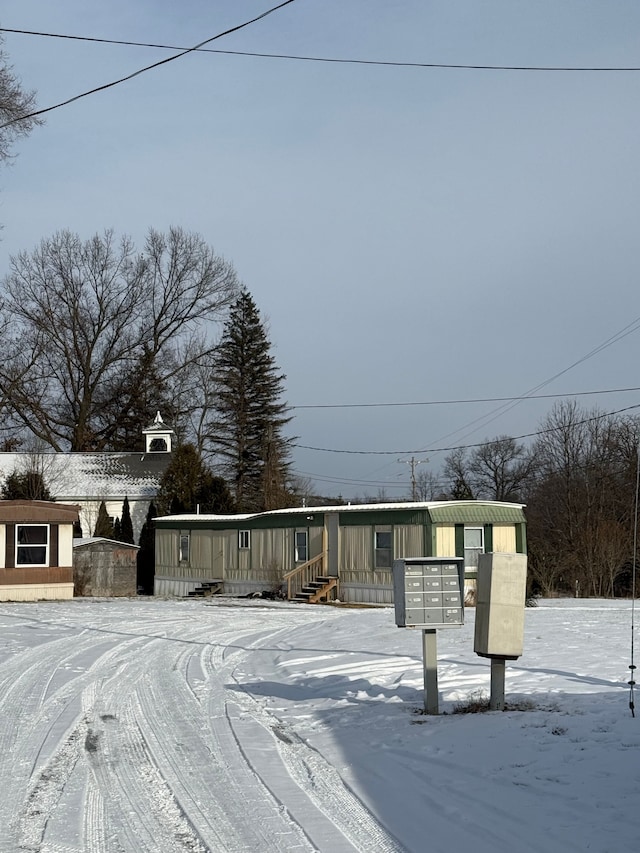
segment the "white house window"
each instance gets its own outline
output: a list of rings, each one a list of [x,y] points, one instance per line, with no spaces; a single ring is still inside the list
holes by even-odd
[[[16,526],[16,566],[49,566],[49,525],[24,524]]]
[[[308,559],[308,534],[306,530],[295,532],[295,562],[306,562]]]
[[[465,527],[464,532],[464,555],[465,567],[477,569],[478,563],[478,558],[480,554],[484,553],[484,529],[481,527]]]
[[[239,549],[245,550],[250,548],[250,530],[239,530],[238,539],[238,545]]]
[[[374,534],[375,539],[374,544],[374,568],[385,568],[390,569],[392,565],[392,532],[390,528],[385,530],[376,530]]]
[[[182,533],[180,536],[180,541],[179,545],[180,551],[179,558],[180,562],[189,562],[190,542],[190,537],[189,533]]]

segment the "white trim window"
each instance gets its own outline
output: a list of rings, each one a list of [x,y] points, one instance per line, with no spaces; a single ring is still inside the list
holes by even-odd
[[[179,562],[188,562],[190,557],[190,534],[187,532],[180,534],[179,541]]]
[[[390,528],[375,530],[374,536],[374,568],[379,569],[391,569],[392,565],[393,545],[393,536],[392,529]]]
[[[303,563],[308,561],[308,530],[297,530],[295,533],[295,563]]]
[[[477,569],[479,555],[484,553],[484,527],[464,527],[464,560],[465,568],[470,569]]]
[[[48,524],[17,524],[15,532],[15,567],[45,567],[49,565],[49,546],[50,540]]]
[[[238,548],[241,550],[250,550],[250,530],[238,530]]]

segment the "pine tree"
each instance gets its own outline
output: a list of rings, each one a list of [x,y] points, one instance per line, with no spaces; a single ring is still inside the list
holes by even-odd
[[[24,473],[20,473],[13,471],[6,479],[0,490],[0,498],[6,500],[15,500],[20,499],[49,501],[53,500],[43,475],[37,471],[28,471]]]
[[[98,516],[94,532],[94,537],[101,537],[110,539],[114,539],[114,532],[113,523],[110,516],[108,515],[105,502],[101,501],[99,508]]]
[[[215,387],[214,415],[208,425],[208,441],[223,474],[230,482],[238,511],[258,511],[286,506],[289,471],[290,439],[283,438],[283,429],[291,420],[288,407],[282,399],[285,376],[279,372],[271,352],[271,344],[254,301],[248,292],[244,290],[232,308],[212,364],[212,371]]]
[[[151,502],[148,509],[145,521],[141,530],[139,541],[139,548],[137,556],[137,583],[138,591],[147,595],[152,595],[154,591],[155,559],[155,524],[153,520],[157,514],[155,504]]]
[[[177,448],[172,455],[172,459],[160,482],[157,498],[161,512],[170,514],[191,513],[198,511],[205,513],[229,513],[234,511],[233,499],[224,480],[214,475],[206,465],[194,445],[186,444]]]
[[[122,531],[120,518],[116,516],[113,526],[113,539],[118,542],[122,542]]]
[[[134,539],[133,526],[130,512],[130,508],[127,495],[126,495],[123,503],[122,514],[120,524],[120,539],[118,540],[125,543],[134,544]]]

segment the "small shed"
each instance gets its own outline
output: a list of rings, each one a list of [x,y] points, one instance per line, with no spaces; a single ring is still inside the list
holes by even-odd
[[[25,601],[71,599],[74,591],[73,576],[73,527],[79,517],[80,506],[47,501],[5,500],[0,502],[0,601]]]
[[[139,547],[135,545],[116,541],[101,537],[73,539],[73,571],[76,596],[93,597],[116,597],[135,596],[137,592],[137,554]]]

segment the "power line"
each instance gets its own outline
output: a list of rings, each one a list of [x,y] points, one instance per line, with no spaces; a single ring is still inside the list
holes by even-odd
[[[308,446],[294,443],[290,446],[313,451],[354,455],[408,455],[421,454],[427,451],[432,453],[441,452],[449,452],[462,449],[471,449],[489,445],[494,442],[490,440],[472,444],[443,447],[429,447],[425,449],[378,451],[352,450]],[[575,422],[575,426],[592,422],[624,412],[640,408],[640,403],[620,409],[597,415]],[[515,440],[521,440],[555,432],[564,427],[558,426],[516,436],[505,437]]]
[[[38,116],[67,105],[85,97],[118,85],[155,68],[181,58],[189,53],[196,52],[205,45],[225,36],[238,31],[256,22],[296,1],[294,0],[282,0],[284,1],[251,19],[228,29],[202,41],[193,47],[181,49],[179,53],[151,64],[123,77],[79,94],[57,104],[31,112],[0,125],[0,130],[19,122]],[[1,30],[7,32],[11,30]]]
[[[528,390],[522,399],[527,399],[533,397],[535,393],[568,372],[637,330],[640,326],[640,316],[629,323],[568,366]],[[520,400],[515,397],[513,402],[500,406],[487,414],[478,417],[463,426],[440,437],[435,441],[442,441],[452,436],[462,433],[460,440],[465,439],[487,425],[519,404]]]
[[[0,32],[73,40],[113,45],[142,47],[167,50],[183,50],[187,52],[197,52],[311,62],[409,68],[500,71],[553,72],[640,72],[640,66],[545,66],[489,65],[454,63],[434,63],[407,61],[391,61],[318,56],[209,49],[198,46],[186,49],[174,45],[170,45],[64,34],[0,27]],[[211,41],[209,38],[203,45]]]
[[[623,388],[566,393],[562,394],[534,394],[510,397],[455,399],[450,399],[427,401],[394,402],[380,403],[352,403],[330,404],[306,404],[289,406],[293,409],[340,409],[363,408],[384,408],[424,406],[484,403],[522,401],[529,400],[562,398],[619,393],[640,391],[640,387]]]

